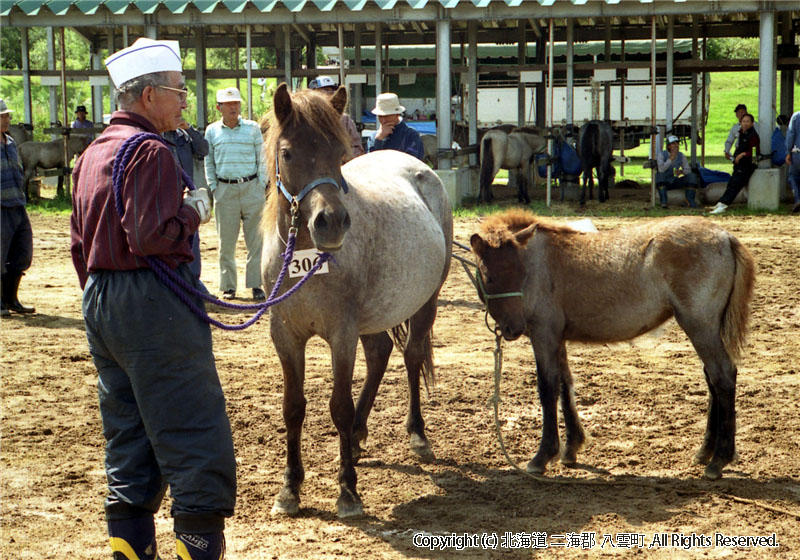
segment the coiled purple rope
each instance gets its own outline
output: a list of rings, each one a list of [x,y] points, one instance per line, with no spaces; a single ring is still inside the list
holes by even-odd
[[[322,252],[319,259],[302,279],[281,296],[277,296],[293,257],[296,239],[296,233],[290,230],[283,255],[283,264],[279,275],[267,300],[261,303],[240,305],[226,302],[198,290],[182,278],[163,261],[155,257],[146,256],[145,259],[160,281],[168,287],[203,321],[221,329],[234,331],[243,330],[256,323],[270,307],[282,302],[293,294],[321,267],[329,260],[335,261],[330,253]],[[166,141],[158,134],[143,132],[134,135],[123,142],[114,160],[112,170],[112,184],[116,209],[121,219],[124,214],[124,208],[122,202],[122,189],[124,170],[134,153],[141,143],[149,139],[156,140],[169,147]],[[212,318],[192,301],[191,296],[199,297],[204,300],[226,308],[241,310],[258,310],[250,320],[238,325],[225,324]],[[197,189],[184,169],[181,169],[182,178],[190,190]]]

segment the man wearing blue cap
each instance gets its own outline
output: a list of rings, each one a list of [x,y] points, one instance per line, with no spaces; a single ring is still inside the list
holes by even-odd
[[[159,279],[146,258],[160,260],[187,284],[199,290],[201,282],[189,268],[192,257],[191,239],[201,224],[211,219],[208,194],[196,191],[184,192],[179,165],[158,134],[178,127],[187,102],[178,42],[143,39],[104,60],[115,87],[118,110],[112,114],[109,127],[81,154],[74,171],[73,213],[71,219],[72,259],[84,292],[82,306],[90,352],[98,372],[99,403],[106,443],[105,461],[108,484],[105,512],[114,560],[158,560],[153,518],[169,485],[179,560],[219,560],[224,557],[224,519],[233,515],[236,486],[234,449],[225,401],[215,365],[209,325],[196,316],[185,303]],[[116,161],[124,143],[136,135],[139,142],[127,160]],[[112,180],[114,165],[123,166],[116,181]],[[203,300],[192,294],[194,306],[203,309]]]

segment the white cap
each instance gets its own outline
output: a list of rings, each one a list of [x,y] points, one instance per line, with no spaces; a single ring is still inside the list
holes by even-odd
[[[673,135],[668,135],[667,138],[667,145],[668,145],[675,142],[679,142],[679,138],[677,136]]]
[[[241,95],[238,89],[234,87],[231,87],[223,89],[217,91],[216,96],[217,103],[234,102],[241,102],[242,100]]]
[[[332,77],[328,76],[319,76],[309,84],[310,89],[317,89],[327,87],[337,87],[335,82]]]
[[[398,96],[394,93],[381,93],[376,99],[376,107],[371,112],[376,115],[383,116],[397,114],[403,114],[406,108],[400,105]]]
[[[182,72],[182,66],[178,41],[159,41],[146,38],[139,38],[134,44],[106,58],[104,62],[114,85],[118,88],[127,81],[143,75],[157,72],[172,71]]]

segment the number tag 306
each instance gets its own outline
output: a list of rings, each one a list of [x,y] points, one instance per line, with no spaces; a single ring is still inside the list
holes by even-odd
[[[319,260],[319,251],[316,249],[308,249],[304,250],[295,250],[293,258],[289,266],[289,274],[290,278],[303,276],[308,273],[311,269]],[[329,272],[328,265],[326,261],[314,274],[324,274]]]

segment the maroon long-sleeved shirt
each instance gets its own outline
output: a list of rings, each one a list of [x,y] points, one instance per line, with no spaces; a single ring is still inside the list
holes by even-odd
[[[73,173],[73,211],[71,219],[71,250],[73,263],[83,289],[90,273],[101,270],[130,270],[149,267],[142,257],[149,256],[159,257],[173,269],[183,262],[190,262],[193,258],[188,237],[199,228],[200,218],[192,208],[182,206],[183,187],[179,169],[170,149],[159,141],[148,139],[139,146],[125,169],[122,191],[124,218],[120,218],[115,206],[112,184],[112,165],[117,152],[126,139],[139,132],[158,132],[144,116],[125,111],[116,111],[112,116],[109,127],[88,147],[78,160]]]

